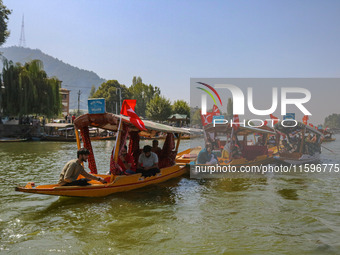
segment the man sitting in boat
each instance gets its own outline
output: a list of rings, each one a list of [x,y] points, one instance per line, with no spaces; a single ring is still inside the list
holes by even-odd
[[[218,160],[215,154],[213,153],[212,152],[212,144],[209,142],[207,142],[204,149],[201,150],[198,155],[197,160],[197,164],[202,164],[213,165],[218,163]]]
[[[263,140],[261,136],[259,136],[257,141],[255,145],[258,146],[263,146],[264,145]]]
[[[147,145],[143,147],[143,152],[139,157],[138,162],[138,166],[136,172],[138,173],[142,173],[143,176],[148,177],[153,176],[160,172],[158,165],[158,158],[157,154],[151,151],[152,149],[152,147],[148,145]]]
[[[271,145],[276,145],[276,140],[275,136],[271,136],[268,141],[268,144]]]
[[[70,160],[64,167],[62,171],[61,170],[60,178],[58,184],[62,186],[82,186],[91,185],[87,182],[91,179],[94,180],[99,181],[102,183],[106,183],[106,182],[103,178],[92,175],[86,172],[81,164],[81,163],[86,162],[87,162],[89,154],[90,154],[87,148],[82,148],[77,151],[77,159]],[[80,174],[85,177],[81,179],[77,180],[77,179]]]
[[[297,151],[297,144],[293,144],[293,146],[290,145],[287,141],[288,140],[283,140],[282,143],[284,147],[282,151],[280,152],[285,152],[292,153],[296,151]]]
[[[155,154],[160,155],[161,151],[161,147],[160,149],[158,140],[154,139],[156,140],[153,140],[152,145],[152,152],[157,153]]]
[[[134,174],[136,173],[136,169],[134,160],[132,156],[132,155],[127,152],[127,147],[125,144],[121,150],[121,153],[118,160],[118,163],[124,173],[129,174]]]

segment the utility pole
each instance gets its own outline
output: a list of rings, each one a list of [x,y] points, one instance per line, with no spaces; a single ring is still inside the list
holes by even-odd
[[[119,114],[120,112],[122,103],[121,100],[122,100],[121,93],[121,88],[116,88],[116,93],[117,95],[117,90],[119,90]],[[116,105],[116,114],[118,112],[117,107],[117,102]]]
[[[80,100],[81,90],[79,90],[77,94],[78,94],[78,117],[80,114]]]

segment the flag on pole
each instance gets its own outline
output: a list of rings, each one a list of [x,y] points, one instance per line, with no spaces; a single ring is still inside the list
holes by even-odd
[[[207,114],[206,115],[202,115],[201,113],[201,117],[202,125],[205,126],[208,124],[212,123],[213,117],[213,112],[207,112]]]
[[[271,114],[270,113],[270,117],[273,121],[273,125],[277,124],[279,121],[279,119],[273,115]]]
[[[214,116],[220,116],[221,114],[219,109],[215,104],[213,107],[213,113],[212,111],[213,115]]]
[[[233,127],[236,131],[238,129],[240,125],[239,122],[239,116],[237,115],[233,115],[233,125]],[[234,123],[238,123],[236,124],[234,124]]]
[[[303,120],[303,122],[306,126],[309,118],[308,115],[304,115]]]
[[[121,112],[119,112],[123,115],[130,117],[130,122],[140,130],[146,130],[145,126],[143,122],[135,112],[134,109],[135,109],[136,101],[137,100],[132,100],[128,99],[130,100],[124,100],[122,106]]]

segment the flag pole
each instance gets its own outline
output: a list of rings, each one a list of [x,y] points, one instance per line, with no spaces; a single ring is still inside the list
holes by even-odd
[[[232,130],[230,139],[229,154],[229,161],[233,160],[232,159],[232,154],[233,142],[234,128],[232,125]]]
[[[114,156],[113,160],[116,162],[118,162],[118,160],[119,148],[117,151],[117,144],[119,147],[120,142],[121,132],[121,128],[122,118],[120,113],[119,118],[119,122],[116,138],[115,147],[114,145],[114,150],[113,154]],[[112,183],[114,179],[114,176],[112,172],[111,171],[111,176],[110,183]]]

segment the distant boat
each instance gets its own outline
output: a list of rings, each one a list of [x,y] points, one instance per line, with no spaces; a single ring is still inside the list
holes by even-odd
[[[49,123],[45,125],[46,135],[40,140],[47,141],[70,142],[75,142],[76,138],[74,129],[74,125],[70,123]],[[89,131],[90,139],[94,141],[113,140],[115,140],[115,136],[102,136],[103,132],[100,132],[98,128],[90,128]]]
[[[336,140],[336,138],[334,137],[332,137],[334,133],[330,130],[325,129],[319,130],[322,134],[323,132],[324,138],[322,141],[323,142],[331,142]]]
[[[0,138],[0,142],[23,142],[28,140],[28,138]]]
[[[278,133],[278,135],[286,137],[286,139],[282,139],[282,143],[286,140],[286,145],[282,144],[281,147],[278,144],[278,149],[279,153],[275,157],[278,161],[283,162],[289,164],[307,164],[317,162],[320,160],[321,146],[323,134],[317,130],[311,127],[299,122],[296,126],[293,126],[293,121],[289,124],[286,120],[286,127],[279,123],[275,125],[275,129]]]
[[[75,142],[76,140],[74,132],[74,127],[72,123],[49,123],[45,125],[45,130],[46,134],[44,136],[42,140],[45,141],[50,141],[69,142]]]

